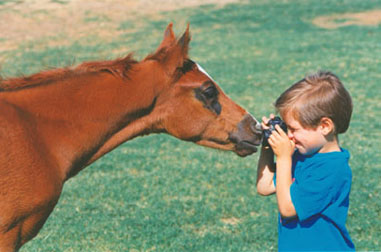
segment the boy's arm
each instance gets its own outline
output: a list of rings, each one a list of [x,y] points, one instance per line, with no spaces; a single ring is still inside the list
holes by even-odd
[[[292,157],[294,150],[295,146],[294,142],[290,140],[285,132],[277,124],[275,127],[277,131],[273,132],[269,139],[269,143],[271,146],[277,158],[276,169],[277,169],[276,178],[276,192],[278,207],[280,214],[284,217],[292,217],[297,215],[296,211],[291,199],[290,189],[292,182]]]
[[[292,182],[291,169],[292,165],[292,161],[291,157],[282,156],[277,157],[277,161],[276,168],[277,166],[276,182],[277,180],[276,187],[276,192],[278,207],[280,214],[284,217],[292,217],[297,214],[294,206],[291,199],[290,189]]]
[[[260,156],[258,163],[257,172],[257,182],[256,182],[258,194],[265,196],[275,193],[274,176],[275,167],[274,160],[274,154],[270,147],[262,145]],[[270,119],[266,117],[262,117],[262,121],[261,125],[263,129],[269,129],[268,123]],[[270,118],[274,118],[274,114],[270,114]]]
[[[272,150],[268,147],[263,147],[262,145],[260,157],[258,162],[257,173],[257,180],[256,184],[257,188],[257,192],[261,195],[266,196],[275,193],[275,187],[273,177],[274,179],[274,172],[275,168],[274,159],[274,154]]]

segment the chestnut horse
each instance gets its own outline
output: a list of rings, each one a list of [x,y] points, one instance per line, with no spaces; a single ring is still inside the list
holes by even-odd
[[[172,24],[168,24],[163,40],[156,51],[139,62],[134,60],[130,55],[124,58],[111,61],[91,62],[83,63],[78,66],[46,71],[25,77],[0,80],[0,252],[15,251],[37,234],[56,205],[61,193],[64,182],[84,168],[121,144],[135,137],[152,133],[167,133],[177,138],[213,148],[233,151],[242,157],[254,153],[261,140],[260,124],[241,107],[228,98],[211,77],[196,63],[188,58],[189,26],[180,38],[176,39],[172,29]]]

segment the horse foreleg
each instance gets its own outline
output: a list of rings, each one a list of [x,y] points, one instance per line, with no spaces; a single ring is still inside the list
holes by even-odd
[[[50,206],[42,210],[41,211],[30,216],[24,220],[21,231],[21,237],[20,246],[21,246],[36,236],[45,223],[50,214],[54,208],[55,203],[53,206]]]
[[[7,231],[4,233],[0,234],[0,251],[3,252],[13,252],[18,250],[18,248],[22,245],[19,245],[21,240],[21,231],[20,233],[21,227],[22,226],[18,225]]]
[[[10,228],[6,231],[0,234],[0,252],[11,252],[18,251],[21,246],[36,236],[39,231],[43,226],[58,200],[54,200],[54,203],[34,211],[27,216],[19,217],[19,220],[12,224]]]

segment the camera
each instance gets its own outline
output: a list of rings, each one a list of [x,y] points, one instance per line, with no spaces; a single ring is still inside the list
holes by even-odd
[[[263,139],[262,144],[265,146],[269,146],[268,139],[274,130],[276,130],[275,127],[275,125],[279,125],[282,129],[283,131],[287,133],[287,128],[286,124],[282,121],[280,117],[277,116],[272,119],[270,119],[268,123],[269,125],[269,129],[264,129],[263,132]]]

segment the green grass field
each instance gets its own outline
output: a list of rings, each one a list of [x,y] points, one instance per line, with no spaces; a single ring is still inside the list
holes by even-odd
[[[4,36],[0,33],[0,56],[1,72],[4,77],[36,72],[47,68],[77,64],[85,60],[112,59],[133,51],[137,60],[155,50],[168,23],[173,21],[176,34],[182,33],[190,21],[192,37],[190,56],[209,72],[229,96],[258,118],[273,112],[273,102],[283,90],[309,73],[322,69],[331,70],[339,76],[353,97],[354,113],[349,131],[340,137],[341,146],[350,150],[353,181],[347,226],[357,249],[369,251],[381,250],[381,129],[381,43],[381,20],[374,24],[339,14],[368,12],[381,9],[381,1],[345,0],[336,1],[322,0],[249,0],[221,6],[212,4],[159,12],[154,15],[137,15],[133,17],[119,18],[117,22],[106,14],[88,15],[75,25],[92,25],[98,32],[65,35],[59,32],[26,41]],[[164,135],[152,135],[133,140],[119,147],[66,183],[58,205],[37,237],[23,247],[21,251],[271,251],[277,250],[277,210],[275,197],[262,197],[256,194],[255,184],[258,153],[243,159],[232,153],[208,149]],[[321,16],[337,17],[331,21],[336,27],[329,29],[315,25],[313,20]],[[15,11],[10,8],[19,3],[11,1],[0,1],[0,16]],[[24,13],[24,17],[36,18],[50,11],[41,9]],[[101,23],[106,23],[112,19],[115,32],[102,33]],[[65,7],[70,0],[52,1]],[[1,48],[2,44],[13,45]]]

